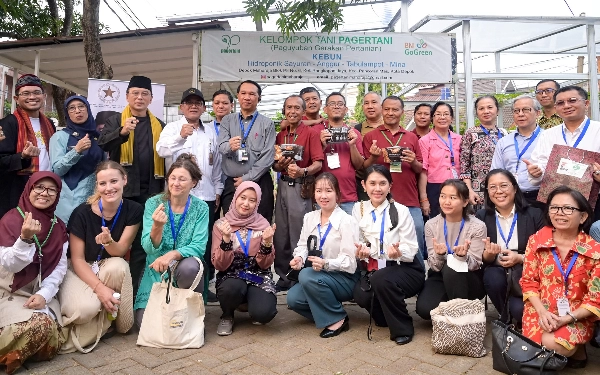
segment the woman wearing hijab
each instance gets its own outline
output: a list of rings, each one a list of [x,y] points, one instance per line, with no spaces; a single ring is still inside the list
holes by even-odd
[[[258,324],[265,324],[271,321],[277,313],[276,305],[277,301],[275,287],[271,270],[275,254],[272,241],[275,229],[275,224],[272,228],[266,219],[258,213],[258,208],[261,198],[261,190],[258,184],[250,181],[243,181],[236,190],[230,208],[225,217],[217,221],[214,226],[213,235],[212,261],[218,271],[216,278],[216,286],[217,296],[223,313],[217,331],[218,335],[224,336],[232,334],[234,311],[242,304],[247,303],[247,309],[253,321]]]
[[[63,183],[60,202],[56,209],[56,215],[65,222],[68,222],[72,211],[81,204],[85,202],[88,197],[93,194],[95,185],[94,174],[97,165],[106,158],[104,153],[97,143],[98,134],[88,101],[83,96],[71,96],[65,101],[66,123],[66,128],[55,133],[50,139],[50,160],[53,172],[59,175]]]
[[[55,297],[67,269],[67,256],[68,238],[65,224],[54,215],[58,201],[62,183],[58,176],[50,172],[36,172],[30,177],[21,196],[17,207],[6,213],[0,221],[0,364],[5,365],[7,374],[12,374],[29,358],[36,360],[50,360],[56,355],[65,340],[60,328],[62,324],[59,304]]]

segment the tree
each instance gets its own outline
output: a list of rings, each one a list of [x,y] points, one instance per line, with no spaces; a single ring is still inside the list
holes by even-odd
[[[352,119],[359,123],[363,123],[366,119],[362,107],[365,94],[365,85],[361,83],[358,87],[358,92],[355,105],[354,112]],[[390,83],[386,85],[387,89],[387,95],[395,95],[400,92],[404,85],[398,84]],[[382,88],[380,83],[368,83],[368,92],[377,92],[381,94],[381,90]]]

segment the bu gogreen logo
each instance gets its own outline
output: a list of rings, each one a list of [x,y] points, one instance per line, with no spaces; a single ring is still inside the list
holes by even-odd
[[[222,41],[223,42],[227,44],[227,47],[225,48],[229,49],[231,46],[235,46],[239,44],[240,40],[240,39],[239,35],[223,35],[221,39]]]
[[[431,50],[427,50],[425,49],[429,46],[428,45],[423,39],[420,39],[419,42],[415,43],[405,43],[405,55],[420,56],[429,56],[433,55]]]

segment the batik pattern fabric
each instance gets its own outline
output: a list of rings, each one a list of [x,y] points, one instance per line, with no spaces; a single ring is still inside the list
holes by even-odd
[[[537,124],[543,129],[548,129],[558,125],[562,124],[563,122],[562,118],[555,113],[548,117],[547,117],[542,114],[537,120]]]
[[[579,254],[568,277],[567,296],[571,311],[583,308],[592,312],[592,316],[561,327],[553,332],[555,341],[569,350],[574,349],[576,345],[588,342],[592,336],[594,329],[594,323],[600,316],[600,245],[590,236],[581,232],[566,257],[560,261],[562,269],[566,271],[573,256]],[[525,302],[523,318],[523,334],[532,340],[541,344],[543,331],[539,323],[539,315],[529,300],[530,297],[538,297],[546,309],[552,313],[558,315],[557,301],[565,296],[565,283],[561,271],[557,266],[552,251],[556,246],[553,239],[553,227],[545,227],[529,238],[526,252],[523,273],[520,283],[523,291],[523,298]]]

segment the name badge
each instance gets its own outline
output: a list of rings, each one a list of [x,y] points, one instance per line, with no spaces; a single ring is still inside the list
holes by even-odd
[[[566,316],[570,311],[570,307],[567,298],[559,298],[557,301],[558,315],[562,317],[562,316]]]
[[[582,178],[586,171],[589,165],[569,160],[571,159],[561,158],[557,171],[557,173],[574,177],[578,178]]]
[[[244,148],[237,150],[237,156],[238,162],[247,162],[249,159],[249,155],[248,151]]]
[[[378,269],[382,269],[386,267],[387,266],[386,259],[377,259],[378,267]]]
[[[336,169],[341,167],[339,156],[339,154],[337,153],[333,153],[331,154],[327,154],[327,163],[329,168],[332,169]]]
[[[447,257],[447,266],[457,272],[463,273],[468,272],[468,265],[466,261],[462,261],[457,259],[453,254],[448,254]]]
[[[91,266],[92,272],[96,275],[98,275],[100,268],[99,270],[99,265],[97,261],[94,261]]]
[[[390,172],[397,173],[402,173],[402,162],[393,162],[393,160],[390,164]]]

